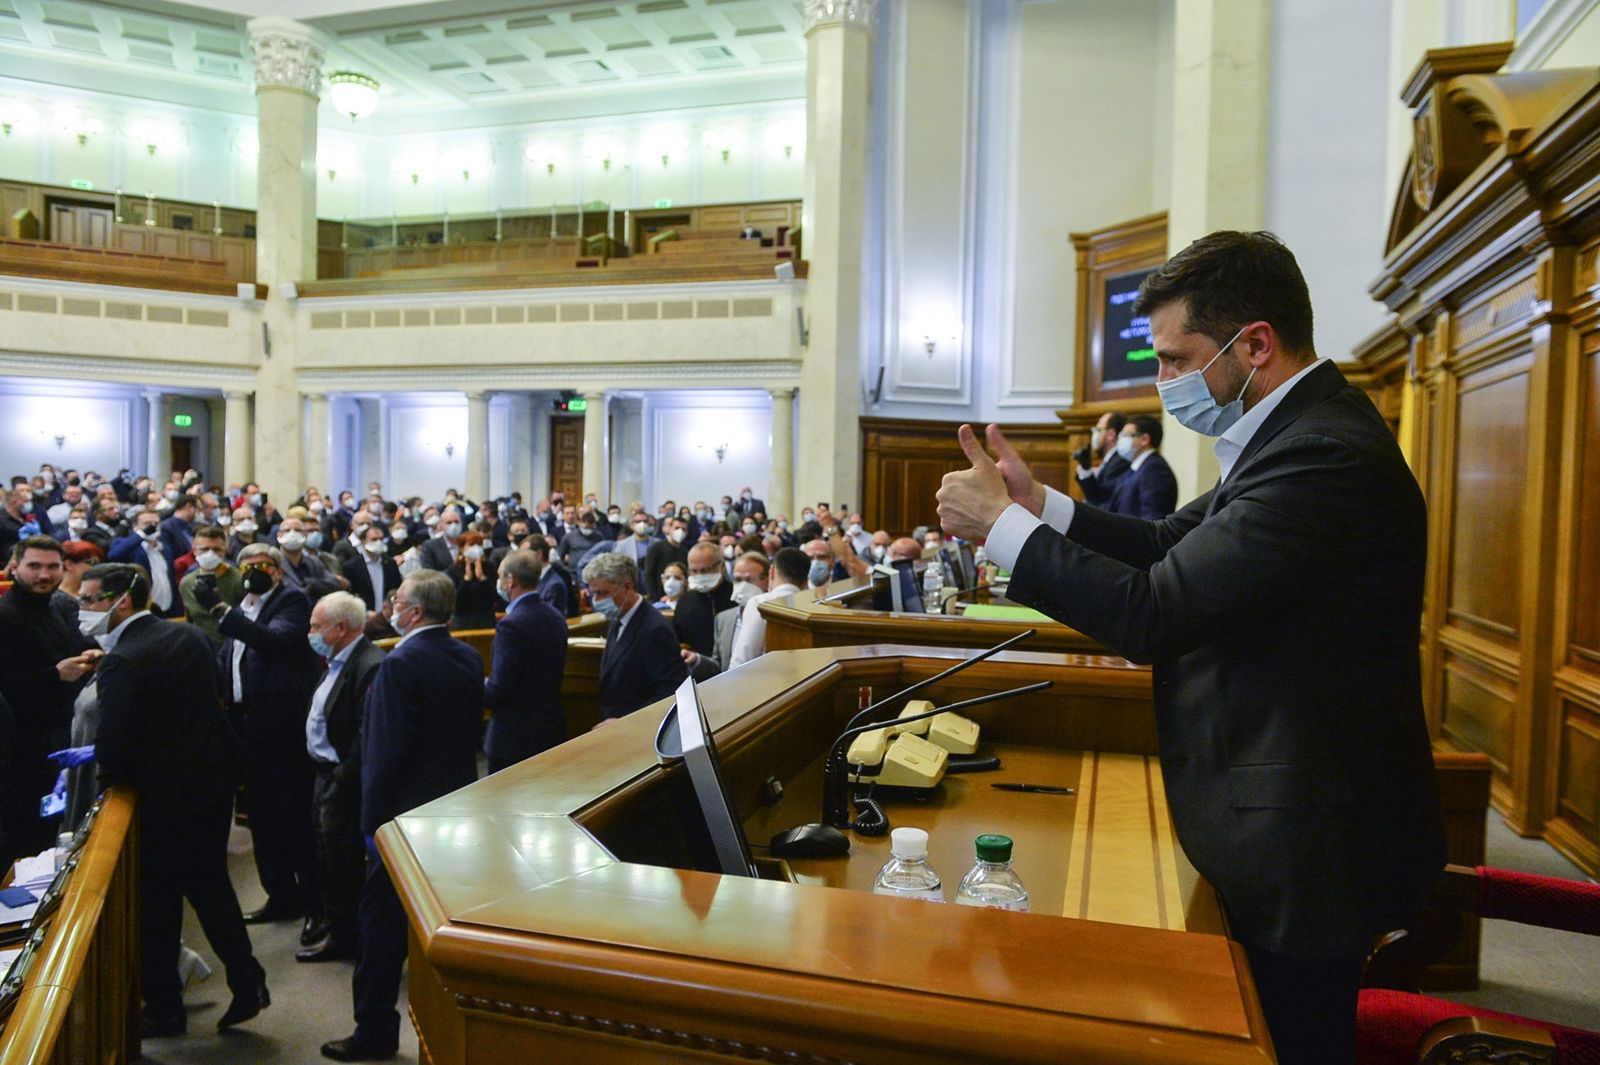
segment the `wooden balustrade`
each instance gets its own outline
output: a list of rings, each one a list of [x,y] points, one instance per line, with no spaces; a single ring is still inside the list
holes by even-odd
[[[195,292],[234,296],[239,282],[230,276],[227,262],[219,259],[164,255],[95,246],[62,244],[0,237],[0,273],[86,283]],[[258,285],[257,294],[264,295],[265,288]]]

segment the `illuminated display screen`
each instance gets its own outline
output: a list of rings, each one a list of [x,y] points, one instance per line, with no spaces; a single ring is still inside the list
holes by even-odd
[[[1147,317],[1134,314],[1133,308],[1141,282],[1158,267],[1151,267],[1107,278],[1105,285],[1105,302],[1103,312],[1102,357],[1102,383],[1107,384],[1133,384],[1154,382],[1158,369]]]

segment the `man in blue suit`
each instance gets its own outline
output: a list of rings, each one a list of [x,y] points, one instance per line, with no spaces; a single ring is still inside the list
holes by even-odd
[[[1111,512],[1152,520],[1160,520],[1175,512],[1177,499],[1177,482],[1169,466],[1158,452],[1162,437],[1162,422],[1159,416],[1141,413],[1133,417],[1125,424],[1117,439],[1116,454],[1128,462],[1128,469],[1116,482],[1105,508]]]
[[[191,552],[194,523],[198,512],[199,500],[195,494],[182,496],[177,502],[172,515],[160,524],[159,533],[163,549],[168,558],[175,561]]]
[[[638,591],[638,570],[633,559],[615,551],[596,556],[582,571],[596,610],[610,619],[599,677],[599,699],[602,719],[618,718],[672,694],[688,673],[672,623],[649,605]]]
[[[538,597],[564,618],[576,616],[576,611],[568,608],[576,607],[575,590],[569,586],[570,576],[551,559],[552,550],[547,540],[541,535],[534,535],[525,539],[526,549],[532,553],[539,568],[539,574],[535,591]]]
[[[379,827],[407,811],[474,782],[484,692],[481,659],[475,650],[451,636],[447,627],[455,606],[455,587],[449,575],[425,569],[405,578],[396,595],[391,622],[402,638],[379,667],[367,699],[362,728],[361,778],[362,782],[361,827],[368,845],[367,871],[359,906],[359,953],[353,984],[356,1028],[352,1036],[323,1044],[322,1056],[339,1061],[381,1060],[395,1055],[399,1035],[398,993],[408,945],[408,919],[372,840]]]
[[[149,609],[160,617],[180,617],[185,614],[174,564],[177,557],[163,544],[157,511],[148,509],[138,512],[132,519],[132,533],[112,542],[107,556],[110,561],[136,564],[144,568],[150,576],[152,586],[149,601]]]
[[[540,562],[533,551],[513,551],[503,559],[498,572],[499,592],[508,605],[505,615],[496,625],[491,673],[484,687],[485,702],[492,714],[485,745],[489,772],[494,773],[563,742],[567,738],[560,689],[567,648],[566,618],[540,596]]]

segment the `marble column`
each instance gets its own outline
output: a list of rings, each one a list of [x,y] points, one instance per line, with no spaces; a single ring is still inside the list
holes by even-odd
[[[294,302],[287,298],[286,287],[316,277],[316,114],[326,42],[312,28],[282,17],[267,16],[251,19],[247,25],[255,68],[258,112],[257,281],[269,287],[262,313],[271,345],[271,355],[263,353],[255,390],[255,479],[274,497],[289,499],[300,494],[301,446],[300,398],[295,375],[297,328]]]
[[[1173,181],[1168,219],[1168,254],[1175,254],[1200,237],[1217,230],[1258,230],[1265,225],[1270,33],[1268,0],[1185,0],[1175,6],[1175,59],[1171,157],[1180,179]],[[1213,487],[1219,477],[1213,439],[1188,430],[1166,416],[1162,453],[1178,478],[1180,506]]]
[[[373,398],[363,398],[358,400],[359,416],[358,484],[349,485],[351,489],[364,496],[369,482],[376,481],[383,482],[382,461],[382,413],[380,400]]]
[[[470,501],[481,502],[490,496],[489,393],[482,391],[468,391],[466,395],[468,408],[467,466],[465,492]]]
[[[253,431],[250,393],[235,391],[225,392],[226,409],[223,478],[224,484],[245,484],[253,478],[251,458]]]
[[[805,294],[810,341],[803,355],[800,395],[802,435],[795,486],[806,499],[859,499],[860,436],[859,432],[863,251],[866,227],[873,24],[877,0],[806,0],[807,80],[807,139],[803,247],[811,268]]]
[[[583,393],[586,404],[584,419],[584,446],[582,472],[583,496],[594,493],[603,505],[608,500],[609,462],[607,431],[607,394],[601,391]]]
[[[226,413],[225,403],[221,395],[205,398],[208,417],[207,453],[203,458],[202,470],[207,484],[213,483],[219,480],[226,463],[224,439],[224,429]]]
[[[771,468],[766,498],[769,517],[789,516],[792,527],[798,527],[798,522],[793,521],[794,431],[794,403],[796,390],[792,388],[769,389],[772,402],[771,415]]]
[[[320,393],[307,393],[305,397],[306,453],[301,487],[315,486],[324,494],[332,493],[330,455],[330,408],[328,395]]]
[[[510,453],[508,457],[509,491],[521,492],[526,507],[531,508],[535,498],[533,493],[535,479],[533,461],[536,445],[532,396],[525,393],[513,393],[508,398],[508,437]]]
[[[168,478],[172,470],[170,447],[169,397],[160,391],[147,391],[143,393],[148,406],[148,426],[146,460],[146,473],[159,485]]]

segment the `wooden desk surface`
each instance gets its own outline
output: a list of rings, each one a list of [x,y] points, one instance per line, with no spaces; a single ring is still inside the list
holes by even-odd
[[[882,897],[867,892],[724,876],[618,857],[671,835],[687,782],[680,766],[658,766],[651,743],[665,700],[416,810],[381,828],[377,841],[413,925],[411,1009],[434,1063],[520,1059],[557,1052],[585,1062],[702,1061],[714,1057],[904,1065],[934,1061],[1262,1062],[1271,1058],[1243,951],[1215,933],[1181,930],[1164,903],[1165,928],[1036,912],[1019,914]],[[786,746],[807,745],[791,780],[826,741],[791,732],[801,718],[853,704],[857,682],[897,683],[905,671],[934,671],[965,655],[954,649],[867,647],[818,649],[770,655],[701,686],[702,699],[731,777],[747,782]],[[1013,653],[961,675],[1055,680],[1091,703],[1148,698],[1146,671],[1078,656]],[[1096,878],[1103,863],[1097,847],[1084,862],[1069,853],[1059,888],[1037,876],[1042,895],[1071,899],[1074,869]],[[1080,801],[1061,840],[1085,840]],[[1145,877],[1154,855],[1146,805],[1143,838]],[[1060,720],[1071,735],[1089,727],[1068,712]],[[957,878],[966,865],[950,858],[944,875]],[[1019,748],[1012,764],[1032,769]]]

